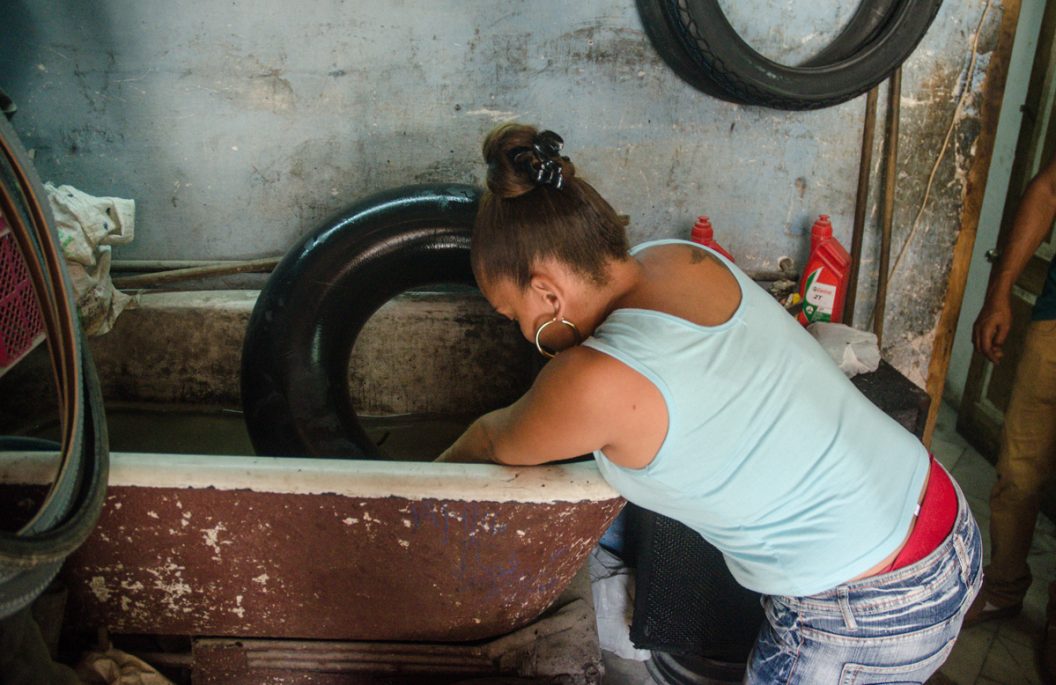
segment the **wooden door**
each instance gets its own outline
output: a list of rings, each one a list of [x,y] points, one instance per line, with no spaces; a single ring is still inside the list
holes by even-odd
[[[958,419],[957,429],[981,454],[996,463],[1004,411],[1007,407],[1025,333],[1035,299],[1042,289],[1049,263],[1056,251],[1056,240],[1052,229],[1013,289],[1013,305],[1014,323],[1004,348],[1005,356],[1000,364],[994,365],[977,353],[973,354]],[[1031,76],[1021,129],[1004,208],[1000,233],[1002,237],[1009,231],[1025,187],[1038,171],[1056,152],[1056,42],[1053,37],[1056,26],[1056,2],[1050,1],[1046,9]],[[961,316],[976,316],[978,312],[965,312]]]

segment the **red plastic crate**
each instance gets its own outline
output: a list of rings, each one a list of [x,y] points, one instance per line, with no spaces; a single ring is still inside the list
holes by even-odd
[[[6,372],[25,356],[45,338],[43,314],[29,275],[25,260],[4,217],[0,213],[0,375]]]

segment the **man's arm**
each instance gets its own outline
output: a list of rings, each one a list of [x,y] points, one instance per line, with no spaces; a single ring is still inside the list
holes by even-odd
[[[999,362],[1003,353],[1002,348],[1012,324],[1011,294],[1013,286],[1048,233],[1056,215],[1056,158],[1055,156],[1029,184],[1020,203],[1012,227],[1000,250],[999,258],[992,270],[984,304],[973,326],[973,343],[975,348],[994,363]]]

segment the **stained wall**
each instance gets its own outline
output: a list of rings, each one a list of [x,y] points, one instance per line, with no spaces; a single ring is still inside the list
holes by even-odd
[[[13,121],[45,179],[74,185],[92,194],[131,197],[137,201],[136,240],[116,253],[118,259],[237,259],[280,254],[300,236],[335,210],[377,190],[422,181],[480,182],[479,143],[496,123],[519,119],[561,132],[578,167],[620,211],[630,216],[632,241],[686,235],[697,214],[710,215],[720,240],[748,270],[772,270],[784,254],[805,261],[810,224],[819,213],[831,215],[838,237],[850,244],[865,97],[816,112],[786,112],[722,102],[689,88],[655,55],[632,2],[541,0],[533,3],[474,0],[326,0],[205,3],[103,0],[81,3],[13,1],[0,5],[0,82],[21,108]],[[1005,4],[997,0],[946,0],[930,31],[904,68],[892,273],[884,354],[922,387],[926,380],[980,123],[984,86]],[[825,44],[851,12],[839,2],[749,0],[722,4],[743,36],[770,56],[795,62]],[[868,326],[876,284],[879,173],[883,149],[878,135],[856,323]]]

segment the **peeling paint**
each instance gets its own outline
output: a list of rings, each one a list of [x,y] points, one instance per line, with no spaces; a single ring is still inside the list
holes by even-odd
[[[96,576],[91,579],[90,588],[97,599],[101,602],[107,602],[110,596],[110,592],[108,589],[104,578],[100,576]]]
[[[228,541],[220,541],[219,536],[221,531],[226,529],[222,523],[218,523],[213,529],[202,529],[203,538],[205,544],[214,550],[214,558],[220,560],[221,549],[220,544],[232,544]]]
[[[587,553],[621,506],[621,499],[564,503],[477,502],[402,499],[388,495],[376,498],[266,493],[236,490],[115,486],[93,536],[66,562],[65,578],[70,588],[71,617],[86,628],[101,623],[123,632],[143,633],[237,635],[324,639],[475,640],[507,631],[536,617],[582,566]],[[189,514],[210,524],[203,528],[171,525]],[[273,531],[265,537],[230,533],[263,525]],[[350,526],[336,511],[361,511],[360,525]],[[119,526],[129,533],[128,539],[111,534]],[[168,495],[164,508],[155,505]],[[130,505],[118,509],[116,500]]]
[[[477,109],[464,112],[470,116],[481,116],[489,118],[492,122],[501,123],[514,120],[520,116],[515,112],[490,109],[486,108]]]

